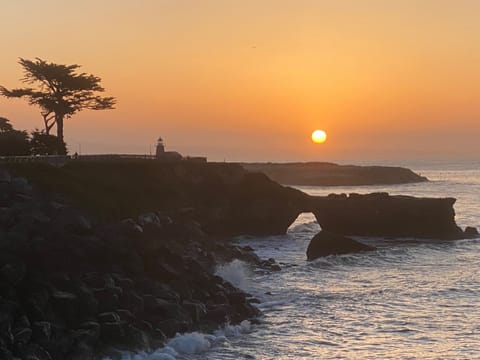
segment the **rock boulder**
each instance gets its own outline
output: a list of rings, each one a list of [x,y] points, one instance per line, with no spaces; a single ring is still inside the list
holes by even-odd
[[[376,250],[376,248],[359,242],[347,237],[326,231],[320,231],[311,241],[307,249],[307,260],[313,260],[320,257],[331,255],[336,255]]]

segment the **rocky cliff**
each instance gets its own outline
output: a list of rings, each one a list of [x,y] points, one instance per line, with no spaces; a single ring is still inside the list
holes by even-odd
[[[269,271],[278,271],[280,267],[272,260],[261,261],[250,249],[244,250],[231,245],[224,240],[209,237],[194,219],[188,218],[187,213],[156,211],[117,220],[113,216],[129,209],[118,208],[119,213],[110,214],[111,204],[103,204],[111,193],[98,182],[98,174],[63,173],[69,169],[23,168],[24,173],[30,172],[30,180],[0,168],[0,359],[12,360],[16,358],[45,360],[58,359],[90,360],[107,356],[118,359],[119,350],[147,350],[161,347],[164,341],[178,332],[211,330],[227,322],[234,323],[257,316],[259,311],[251,304],[255,299],[214,274],[215,265],[238,258]],[[93,194],[104,192],[104,197],[96,199],[101,214],[111,216],[110,220],[102,220],[86,210],[89,199],[83,199],[84,208],[80,209],[61,199],[67,194],[70,200],[79,201],[80,181],[89,181],[89,191]],[[46,192],[46,184],[38,185],[48,178],[51,182],[53,192]],[[117,193],[117,197],[127,197],[130,186]],[[155,192],[151,189],[144,189],[152,196]],[[137,210],[141,204],[131,204]],[[136,185],[143,184],[140,178]],[[38,182],[30,182],[34,177]]]
[[[11,170],[20,175],[31,180],[43,193],[58,194],[74,205],[87,211],[102,221],[121,220],[145,212],[167,210],[173,217],[195,219],[208,234],[225,236],[242,234],[261,235],[283,234],[300,213],[306,210],[308,196],[300,191],[282,186],[262,174],[246,172],[240,165],[224,163],[209,163],[205,164],[189,162],[164,163],[153,161],[72,162],[63,167],[57,168],[43,164],[25,164],[11,165]]]

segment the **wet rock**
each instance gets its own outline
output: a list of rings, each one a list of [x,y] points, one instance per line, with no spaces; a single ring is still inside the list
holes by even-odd
[[[243,292],[231,292],[233,293],[228,293],[227,296],[228,299],[231,304],[242,304],[246,302],[246,294]]]
[[[270,270],[273,271],[281,271],[281,267],[277,264],[273,264],[270,266]]]
[[[242,246],[242,250],[248,252],[253,252],[254,250],[251,246],[247,245],[243,247]]]
[[[206,308],[204,304],[199,302],[189,301],[184,301],[182,304],[183,307],[187,312],[190,316],[194,322],[199,322],[206,314]]]
[[[307,260],[313,260],[320,257],[331,255],[336,255],[359,252],[366,251],[372,251],[376,249],[371,246],[364,244],[344,236],[324,231],[320,231],[311,241],[307,249]]]
[[[211,321],[215,323],[224,323],[229,322],[230,318],[230,314],[232,313],[232,308],[230,305],[226,304],[221,304],[219,305],[211,305],[207,307],[207,309],[206,318]]]
[[[163,334],[168,337],[172,337],[179,333],[183,333],[188,331],[190,324],[186,321],[179,319],[166,319],[156,323],[156,327],[155,331],[159,331],[159,334]]]
[[[150,347],[150,343],[148,335],[143,331],[131,325],[128,325],[125,330],[125,336],[130,347],[135,350],[148,350]]]

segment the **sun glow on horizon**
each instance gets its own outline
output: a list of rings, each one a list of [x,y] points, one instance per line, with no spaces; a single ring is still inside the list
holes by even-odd
[[[311,136],[313,142],[318,144],[323,143],[326,141],[327,137],[327,135],[325,131],[321,130],[314,130]]]

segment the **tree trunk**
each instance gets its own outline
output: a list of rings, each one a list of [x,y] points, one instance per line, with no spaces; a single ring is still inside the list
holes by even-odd
[[[64,142],[63,127],[63,123],[64,117],[60,115],[57,115],[56,118],[57,132],[57,136],[59,143],[63,143]]]

